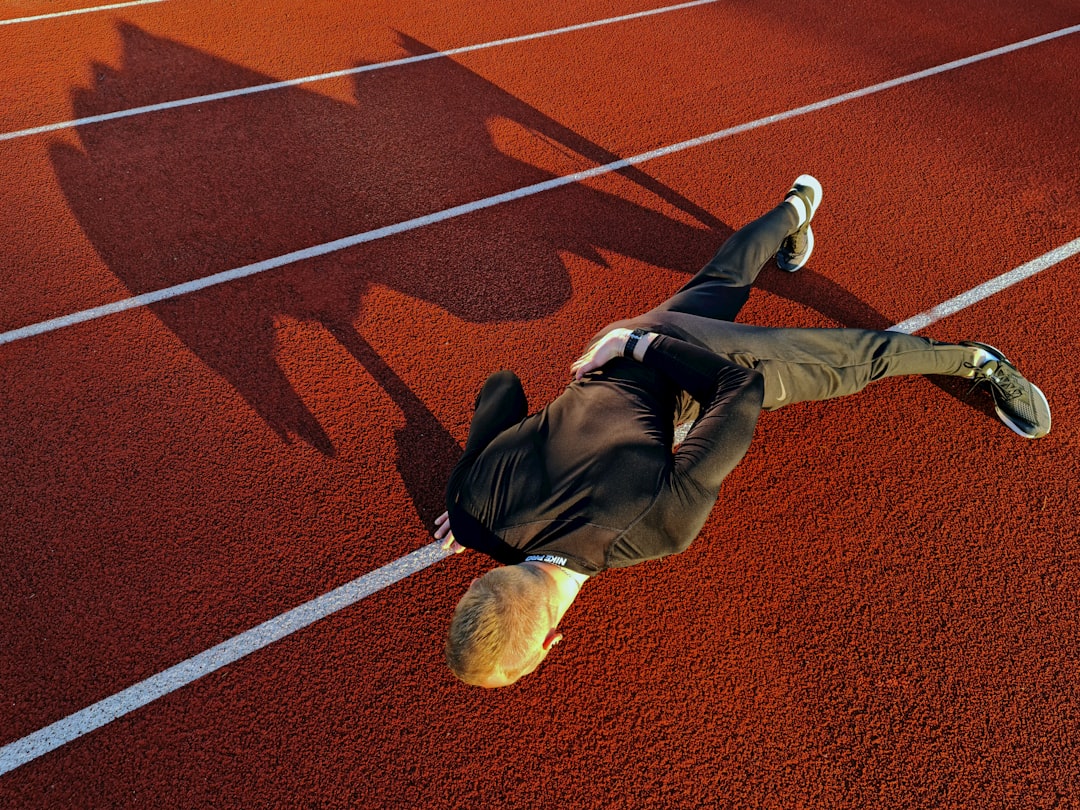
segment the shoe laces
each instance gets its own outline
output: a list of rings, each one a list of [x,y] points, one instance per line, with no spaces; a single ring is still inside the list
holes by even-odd
[[[978,368],[972,363],[965,363],[965,367],[974,370],[974,382],[968,394],[983,383],[987,383],[994,387],[1003,398],[1009,401],[1020,398],[1024,395],[1024,391],[1006,364],[1001,361],[991,361]],[[992,370],[987,368],[993,364]]]
[[[805,249],[807,242],[807,232],[810,224],[808,220],[797,230],[784,239],[783,246],[792,254],[799,254]]]

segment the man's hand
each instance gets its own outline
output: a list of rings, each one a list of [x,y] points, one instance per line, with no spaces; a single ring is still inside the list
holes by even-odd
[[[448,512],[445,512],[435,519],[436,527],[434,537],[437,541],[441,541],[441,549],[448,550],[456,554],[465,551],[466,547],[457,542],[455,539],[450,525]]]
[[[576,380],[581,380],[585,374],[601,367],[614,358],[621,357],[632,330],[619,328],[610,331],[593,344],[591,348],[571,365],[571,371]]]
[[[618,328],[610,331],[594,343],[592,347],[571,365],[571,371],[576,380],[581,380],[584,375],[604,365],[614,358],[624,356],[624,351],[633,330],[623,328]],[[634,350],[634,359],[641,361],[651,342],[658,336],[654,333],[648,331],[638,341]]]

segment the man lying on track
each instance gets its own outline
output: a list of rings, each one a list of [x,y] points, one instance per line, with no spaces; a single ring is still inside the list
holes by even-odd
[[[685,550],[701,529],[716,502],[720,484],[746,453],[760,412],[803,401],[823,400],[855,393],[874,380],[897,375],[940,374],[968,378],[990,390],[1000,420],[1021,436],[1038,439],[1051,429],[1048,401],[996,348],[975,342],[949,344],[898,332],[851,329],[779,329],[733,324],[761,267],[774,255],[780,268],[792,272],[804,267],[815,245],[810,224],[823,194],[817,179],[802,174],[779,206],[732,235],[708,264],[669,300],[644,314],[606,327],[572,366],[574,380],[556,400],[531,417],[519,378],[508,370],[489,376],[478,396],[464,455],[454,468],[447,489],[447,511],[437,519],[436,539],[448,550],[478,549],[504,565],[475,580],[456,607],[445,652],[451,669],[464,682],[485,687],[507,686],[535,669],[561,637],[557,626],[587,578],[604,570],[659,558]],[[675,425],[693,421],[684,441],[674,446]]]

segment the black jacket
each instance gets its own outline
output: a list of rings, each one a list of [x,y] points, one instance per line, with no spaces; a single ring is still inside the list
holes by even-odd
[[[530,559],[546,559],[590,576],[609,567],[621,567],[683,551],[696,537],[715,503],[721,482],[743,457],[751,441],[763,398],[764,384],[760,373],[733,364],[702,347],[663,334],[651,343],[641,363],[620,357],[572,384],[556,400],[531,417],[519,378],[508,370],[491,375],[479,393],[464,455],[453,470],[447,490],[447,506],[454,535],[462,545],[480,550],[507,565]],[[685,391],[700,404],[700,414],[683,442],[673,450],[674,427]]]

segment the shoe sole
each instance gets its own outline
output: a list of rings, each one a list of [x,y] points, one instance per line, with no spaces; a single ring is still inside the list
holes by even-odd
[[[812,221],[814,215],[821,202],[823,195],[823,190],[819,181],[814,177],[808,174],[803,174],[796,178],[792,186],[806,186],[813,190],[814,194],[813,206],[813,210],[809,212],[808,220]]]
[[[793,187],[800,186],[807,187],[813,191],[813,201],[811,209],[808,213],[807,222],[811,223],[823,196],[823,190],[819,181],[811,175],[804,174],[797,177],[793,183]],[[814,247],[814,239],[812,229],[807,225],[807,249],[801,262],[797,264],[789,263],[783,263],[777,254],[777,265],[783,271],[791,273],[796,272],[807,264]]]
[[[1041,401],[1046,414],[1046,422],[1044,431],[1034,433],[1026,431],[1010,419],[1006,413],[995,403],[995,410],[1000,420],[1013,431],[1020,436],[1027,439],[1037,439],[1047,435],[1050,431],[1052,421],[1048,401],[1042,391],[1036,386],[1029,381],[1031,387]]]

